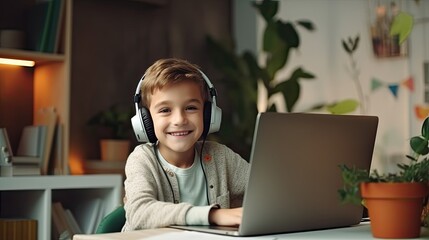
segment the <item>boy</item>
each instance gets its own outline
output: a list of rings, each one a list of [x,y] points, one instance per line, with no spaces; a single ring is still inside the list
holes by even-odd
[[[142,135],[147,135],[149,143],[138,145],[128,158],[125,169],[126,179],[124,183],[125,187],[125,200],[126,222],[122,231],[162,227],[173,225],[213,225],[236,226],[240,224],[242,211],[241,205],[248,176],[249,164],[237,154],[227,147],[218,143],[205,141],[208,133],[218,129],[209,129],[211,124],[210,117],[214,102],[215,90],[208,88],[211,84],[207,77],[200,71],[198,67],[184,60],[176,59],[161,59],[148,68],[138,87],[135,100],[137,113],[132,120],[135,133],[138,138]],[[146,129],[141,132],[140,127]],[[141,123],[143,126],[135,127]]]

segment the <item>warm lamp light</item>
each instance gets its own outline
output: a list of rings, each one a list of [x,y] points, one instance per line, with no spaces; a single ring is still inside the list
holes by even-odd
[[[4,58],[0,58],[0,64],[15,65],[19,66],[32,67],[36,64],[35,63],[34,61],[25,60],[13,59]]]

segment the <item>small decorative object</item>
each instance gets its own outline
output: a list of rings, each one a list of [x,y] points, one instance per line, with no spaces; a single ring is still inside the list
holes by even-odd
[[[116,105],[114,105],[105,110],[101,111],[91,118],[88,122],[89,125],[97,125],[108,132],[103,135],[108,135],[108,138],[104,138],[100,140],[101,156],[101,160],[114,161],[125,161],[127,158],[130,151],[130,145],[129,134],[131,129],[131,125],[130,120],[132,116],[132,109],[126,108]]]
[[[343,202],[349,202],[358,204],[362,204],[367,207],[371,223],[371,228],[373,236],[377,238],[416,238],[420,236],[421,226],[427,225],[427,206],[425,207],[429,190],[429,117],[427,117],[423,123],[420,136],[415,136],[410,139],[410,146],[412,150],[412,154],[407,156],[410,161],[408,164],[403,163],[397,164],[399,171],[395,173],[381,174],[374,170],[371,174],[366,170],[349,167],[344,165],[340,166],[344,183],[344,187],[338,191]]]
[[[407,13],[400,10],[399,2],[396,0],[377,0],[379,1],[369,0],[370,6],[371,26],[370,28],[374,54],[378,57],[392,57],[405,56],[407,53],[407,46],[405,41],[413,28],[413,17]]]

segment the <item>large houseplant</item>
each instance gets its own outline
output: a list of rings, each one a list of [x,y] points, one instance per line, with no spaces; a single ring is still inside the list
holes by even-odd
[[[428,217],[422,211],[426,203],[429,189],[429,117],[422,123],[421,135],[412,137],[410,143],[412,154],[407,156],[410,162],[397,164],[398,168],[398,172],[381,174],[375,170],[371,173],[367,170],[360,169],[343,165],[340,166],[344,183],[343,188],[338,190],[342,201],[360,204],[362,203],[368,209],[373,236],[381,238],[414,238],[419,236],[422,223],[427,225]]]
[[[126,160],[129,153],[131,141],[130,140],[130,135],[131,125],[130,120],[133,114],[132,109],[118,105],[113,105],[97,113],[89,119],[88,123],[90,126],[94,126],[98,127],[98,133],[102,136],[100,140],[101,155],[101,159],[110,161],[113,160]]]
[[[256,54],[249,50],[245,50],[242,54],[237,54],[233,39],[220,40],[207,35],[208,52],[214,65],[224,76],[223,81],[228,89],[234,89],[234,91],[225,91],[228,104],[233,110],[224,112],[222,127],[223,131],[219,132],[220,141],[232,147],[244,157],[249,158],[254,128],[258,111],[281,111],[272,100],[278,95],[283,99],[287,112],[293,112],[300,97],[302,80],[311,80],[316,77],[302,66],[295,67],[288,76],[279,77],[278,72],[287,68],[291,56],[294,51],[298,50],[302,42],[298,29],[314,32],[315,26],[310,20],[299,20],[295,21],[283,20],[277,14],[281,1],[265,0],[261,2],[249,2],[261,16],[265,24],[261,40],[261,52]],[[309,110],[325,109],[331,113],[340,114],[354,111],[358,104],[353,100],[344,100],[328,104],[320,104]],[[263,109],[258,109],[258,90],[262,84],[265,89],[267,104]],[[237,145],[237,139],[241,140]]]
[[[208,52],[215,67],[219,69],[223,74],[225,78],[223,81],[229,89],[235,89],[235,91],[226,91],[228,101],[234,110],[231,113],[225,112],[221,135],[222,141],[232,147],[246,158],[250,157],[249,156],[255,122],[258,111],[257,107],[258,103],[258,81],[261,81],[267,90],[267,99],[276,94],[281,94],[284,99],[286,105],[287,111],[292,111],[300,95],[300,80],[305,79],[314,79],[313,75],[302,67],[298,67],[291,72],[293,72],[290,77],[281,81],[275,81],[276,77],[276,73],[287,65],[289,59],[290,53],[299,48],[301,40],[296,27],[302,27],[306,30],[313,31],[314,29],[312,22],[306,20],[296,21],[285,21],[276,17],[280,3],[277,1],[265,0],[261,2],[249,2],[257,11],[265,22],[265,28],[263,33],[261,51],[266,57],[264,63],[260,65],[258,59],[257,55],[248,50],[245,51],[241,54],[237,54],[232,39],[220,41],[209,36],[207,38]],[[268,105],[266,111],[276,111],[276,104]],[[237,139],[242,139],[239,145],[235,144]],[[240,91],[239,95],[236,91]]]

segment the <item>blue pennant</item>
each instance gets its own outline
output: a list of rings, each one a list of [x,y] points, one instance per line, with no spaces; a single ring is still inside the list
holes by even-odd
[[[396,98],[397,98],[398,88],[398,84],[392,84],[394,85],[389,85],[388,87],[391,92],[394,96]]]

